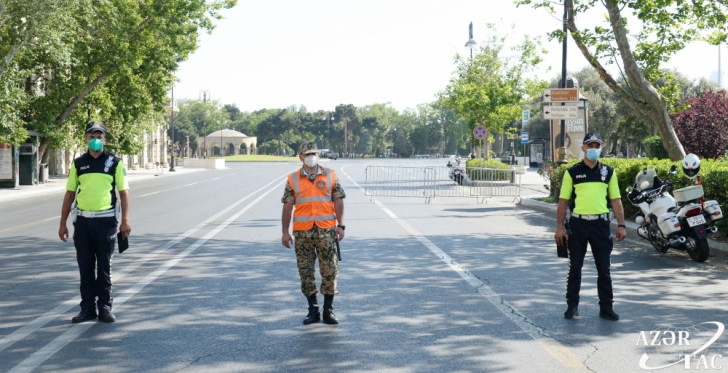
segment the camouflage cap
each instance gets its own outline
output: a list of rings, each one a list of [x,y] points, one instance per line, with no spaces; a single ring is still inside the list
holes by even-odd
[[[302,154],[307,154],[318,153],[319,151],[316,144],[312,142],[305,142],[300,145],[299,149],[299,153]]]

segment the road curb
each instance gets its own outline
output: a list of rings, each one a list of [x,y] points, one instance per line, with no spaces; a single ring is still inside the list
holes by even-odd
[[[555,216],[557,207],[556,204],[546,202],[528,198],[521,198],[520,205],[537,210],[545,212],[553,213],[554,218]],[[709,238],[708,240],[710,249],[710,257],[714,257],[724,259],[728,259],[728,244],[726,243]],[[636,238],[644,242],[646,246],[650,244],[647,241],[640,238],[637,233],[638,224],[625,218],[625,223],[628,235],[628,237]],[[617,224],[615,220],[611,224],[612,228],[616,229]]]
[[[20,200],[36,196],[56,193],[61,194],[65,188],[67,180],[67,175],[63,176],[51,176],[48,182],[34,185],[23,185],[17,188],[0,188],[0,202]],[[144,169],[138,170],[127,170],[127,179],[133,183],[134,181],[159,176],[171,176],[191,172],[204,171],[204,169],[184,168],[178,167],[177,171],[171,172],[164,170],[160,172],[153,170]]]

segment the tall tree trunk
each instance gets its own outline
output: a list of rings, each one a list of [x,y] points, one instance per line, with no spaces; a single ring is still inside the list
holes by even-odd
[[[110,75],[117,66],[114,64],[109,67],[101,74],[84,88],[79,95],[72,100],[66,107],[62,113],[55,119],[58,124],[60,128],[68,117],[72,112],[85,98],[93,89],[104,82]],[[50,139],[46,137],[41,141],[39,148],[39,157],[44,163],[48,163],[50,156],[47,152],[47,150],[50,144]]]
[[[651,83],[645,79],[632,53],[622,19],[617,1],[609,0],[604,2],[608,12],[610,21],[620,53],[625,70],[628,83],[637,92],[636,96],[622,88],[600,63],[579,38],[579,30],[575,24],[573,0],[566,0],[568,17],[567,24],[568,29],[574,37],[575,43],[589,63],[596,69],[602,79],[612,91],[619,95],[626,104],[647,118],[654,124],[668,154],[672,160],[680,160],[685,156],[685,152],[675,132],[666,104],[659,93]]]

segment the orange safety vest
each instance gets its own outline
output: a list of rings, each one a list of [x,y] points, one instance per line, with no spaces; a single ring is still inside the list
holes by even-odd
[[[293,216],[293,231],[303,231],[312,229],[314,224],[322,229],[328,229],[336,226],[336,216],[332,199],[332,195],[333,187],[336,181],[336,176],[334,170],[321,167],[322,173],[317,176],[312,183],[305,177],[300,177],[300,170],[292,173],[288,176],[288,181],[294,192],[295,200],[295,208]]]

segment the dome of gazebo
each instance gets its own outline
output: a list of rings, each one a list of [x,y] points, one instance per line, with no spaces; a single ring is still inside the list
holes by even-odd
[[[207,135],[209,137],[224,137],[228,138],[241,137],[248,137],[248,136],[240,132],[230,129],[224,129],[213,132]]]

